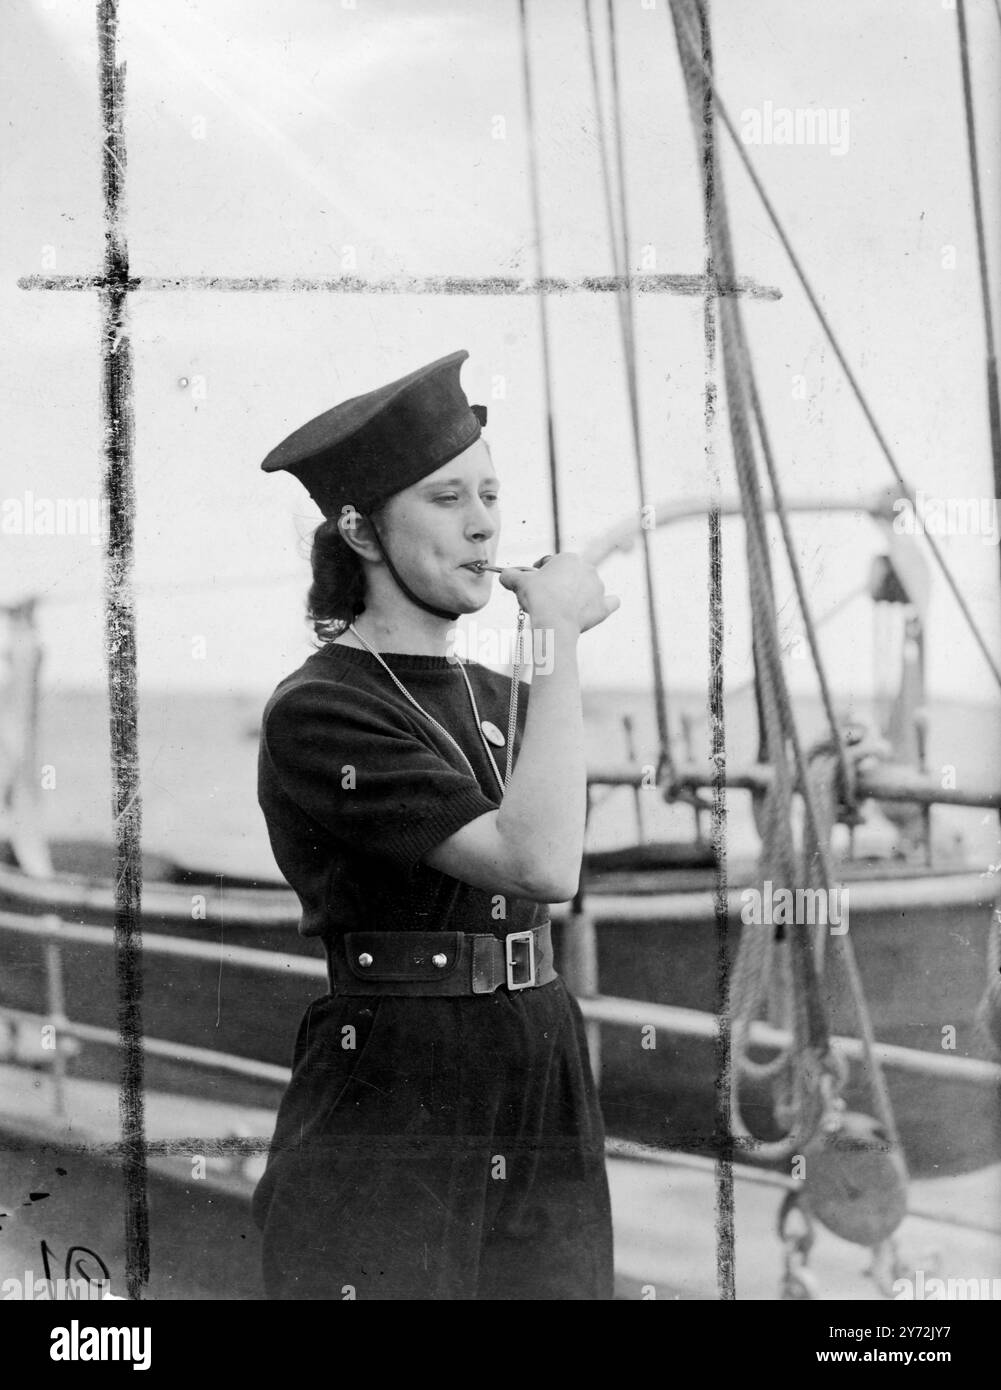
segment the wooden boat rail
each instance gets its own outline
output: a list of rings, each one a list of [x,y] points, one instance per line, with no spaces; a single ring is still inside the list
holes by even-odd
[[[988,874],[968,869],[925,871],[916,877],[852,881],[852,906],[860,911],[905,911],[919,907],[942,908],[978,904],[988,908],[998,892],[998,883]],[[715,908],[712,888],[694,888],[636,896],[629,893],[588,889],[588,916],[594,921],[659,921],[674,926],[697,917],[711,919]],[[42,909],[50,907],[59,912],[93,911],[108,914],[114,912],[114,892],[111,883],[80,883],[68,875],[35,879],[8,865],[0,864],[0,902],[4,895],[39,907],[37,915],[26,914],[26,920],[36,921],[49,914]],[[205,898],[205,926],[213,924],[225,909],[226,925],[286,928],[295,933],[301,908],[291,888],[249,889],[225,886],[224,901],[215,884],[201,885],[212,890]],[[143,913],[173,926],[192,925],[190,896],[179,894],[177,885],[143,885]],[[728,917],[740,918],[744,883],[727,889]],[[569,914],[569,909],[558,904],[551,912],[554,922]]]
[[[981,788],[970,790],[944,787],[926,775],[896,767],[893,772],[861,766],[856,769],[856,789],[859,798],[893,802],[915,802],[925,806],[937,804],[974,808],[1001,809],[1001,789]],[[642,787],[648,784],[648,773],[644,768],[624,764],[589,768],[588,783],[595,786],[623,786]],[[726,790],[742,789],[755,793],[767,792],[773,783],[773,771],[769,764],[751,764],[746,767],[725,770]],[[677,789],[713,788],[714,780],[710,767],[687,766],[677,768],[674,786],[666,791],[669,798]]]
[[[66,922],[57,915],[29,916],[0,910],[0,931],[31,937],[44,942],[48,1013],[44,1016],[0,1005],[0,1020],[55,1026],[57,1043],[52,1052],[53,1107],[56,1114],[63,1113],[66,1070],[64,1040],[69,1039],[118,1047],[121,1038],[113,1029],[74,1022],[66,1016],[60,944],[69,943],[115,948],[114,928]],[[234,965],[274,974],[295,974],[327,984],[326,963],[314,958],[235,945],[225,945],[144,933],[141,950],[148,954]],[[717,1035],[722,1022],[718,1015],[682,1007],[594,994],[578,1001],[589,1025],[652,1026],[671,1034],[709,1039]],[[879,1042],[874,1051],[884,1066],[918,1074],[988,1087],[1001,1087],[1001,1064],[982,1059],[941,1055]],[[142,1045],[148,1054],[283,1085],[290,1077],[289,1069],[257,1060],[145,1036]],[[788,1043],[788,1034],[763,1022],[753,1024],[750,1038],[755,1046],[776,1050]],[[841,1036],[831,1039],[845,1058],[856,1061],[864,1059],[863,1044],[857,1039]]]

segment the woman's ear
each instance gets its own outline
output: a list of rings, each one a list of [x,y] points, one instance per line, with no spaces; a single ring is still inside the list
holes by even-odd
[[[379,547],[375,539],[371,522],[348,503],[342,508],[337,523],[338,532],[347,545],[361,558],[376,562],[380,557]]]

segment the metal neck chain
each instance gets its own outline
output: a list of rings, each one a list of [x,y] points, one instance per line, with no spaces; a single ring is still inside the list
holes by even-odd
[[[505,775],[502,779],[491,749],[483,730],[476,701],[466,669],[466,663],[461,660],[457,662],[464,681],[477,729],[502,795],[506,790],[512,776],[514,739],[517,722],[517,700],[521,666],[525,612],[519,609],[507,734],[507,757]],[[371,655],[379,662],[401,693],[457,751],[475,779],[475,773],[464,751],[451,733],[420,704],[380,655],[356,628],[353,622],[347,628]]]

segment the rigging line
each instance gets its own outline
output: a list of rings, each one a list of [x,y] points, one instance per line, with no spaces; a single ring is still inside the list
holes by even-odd
[[[756,630],[763,645],[763,666],[767,679],[762,682],[767,699],[778,705],[780,729],[784,725],[790,743],[804,811],[804,829],[811,837],[824,891],[830,896],[835,879],[829,846],[818,811],[807,762],[794,715],[778,647],[767,557],[767,542],[759,496],[756,463],[749,439],[749,427],[742,404],[731,418],[748,437],[748,449],[735,450],[739,468],[746,470],[749,554],[752,581],[763,601],[753,605],[763,618]],[[883,1070],[874,1049],[874,1037],[851,941],[838,937],[842,961],[849,979],[869,1069],[868,1081],[879,1116],[895,1146],[900,1149],[899,1135]],[[727,331],[726,320],[736,317],[737,306],[726,302],[722,305],[724,355],[736,346],[736,335]],[[807,958],[799,962],[825,1027],[824,1004],[816,989],[815,971],[811,971]],[[724,212],[720,220],[721,239],[716,253],[721,261],[730,262],[732,253]],[[787,764],[775,738],[770,738],[777,769]],[[738,399],[740,389],[738,372],[736,378]]]
[[[611,192],[611,175],[605,137],[606,122],[601,94],[591,0],[583,0],[585,25],[587,34],[592,89],[598,130],[598,142],[606,219],[615,280],[620,288],[616,298],[620,322],[624,322],[625,313],[621,292],[623,273],[619,232],[615,220],[614,209]]]
[[[536,130],[532,89],[530,52],[526,0],[518,0],[522,57],[524,100],[529,161],[531,205],[535,234],[536,277],[540,287],[538,298],[541,348],[543,367],[548,461],[549,465],[554,553],[559,553],[561,546],[561,532],[557,461],[555,439],[551,360],[547,298],[541,287],[545,281]]]
[[[631,260],[631,243],[626,186],[621,88],[619,78],[618,43],[613,0],[607,0],[608,41],[609,47],[612,101],[612,130],[615,148],[620,237],[619,249],[621,284],[619,300],[624,328],[624,345],[627,357],[627,380],[635,441],[637,461],[641,459],[638,392],[636,368],[635,324],[632,297]]]
[[[746,539],[751,577],[755,645],[762,645],[761,686],[784,818],[788,824],[789,788],[782,785],[789,772],[782,736],[788,735],[805,813],[805,828],[812,838],[823,887],[829,894],[834,880],[829,848],[821,823],[781,661],[764,519],[752,437],[744,406],[743,387],[734,350],[737,341],[730,329],[740,307],[725,299],[720,302],[721,334],[728,392],[735,461],[747,510]],[[872,1032],[851,943],[839,936],[842,958],[851,984],[869,1067],[869,1081],[876,1107],[891,1138],[899,1149],[899,1139],[885,1078],[874,1051]],[[713,131],[711,113],[697,112],[693,94],[695,65],[701,70],[703,81],[711,88],[712,75],[690,33],[684,33],[682,0],[672,0],[671,9],[682,69],[698,127]],[[731,277],[734,267],[730,231],[722,191],[713,190],[713,201],[707,197],[707,218],[714,256],[726,275]],[[807,989],[812,1034],[826,1030],[825,1006],[816,988],[815,972],[806,956],[797,956],[799,984]],[[704,30],[706,22],[702,5],[696,0]],[[713,91],[716,110],[721,106]]]
[[[957,0],[957,18],[964,105],[965,124],[977,245],[981,297],[984,319],[986,350],[986,382],[995,498],[1001,498],[1001,405],[995,344],[980,180],[965,4],[965,0]],[[1001,21],[1001,2],[995,0],[995,9]]]
[[[776,776],[775,790],[763,807],[766,824],[761,828],[765,873],[779,882],[798,882],[792,831],[792,784],[787,747],[787,736],[800,759],[795,720],[790,720],[780,653],[763,512],[749,414],[736,359],[736,338],[725,307],[721,313],[721,338],[734,454],[742,493],[747,503],[746,541],[750,574],[756,669],[759,673],[766,742]],[[806,940],[794,930],[784,948],[791,977],[789,984],[795,1055],[794,1080],[795,1122],[783,1140],[755,1148],[759,1157],[797,1149],[820,1124],[820,1068],[829,1049],[828,1031],[819,984]],[[743,1056],[743,1028],[735,1030],[735,1064],[731,1087],[734,1131],[740,1136],[745,1130],[740,1118],[738,1057]],[[714,221],[714,249],[718,264],[725,272],[730,254],[722,207]],[[746,1020],[749,1002],[738,994],[730,996],[736,1022]],[[814,1082],[805,1059],[813,1055],[819,1067]],[[742,971],[735,965],[733,988],[740,986]],[[743,942],[738,964],[752,948]]]
[[[848,606],[869,593],[869,587],[867,583],[858,586],[844,594],[814,620],[814,624],[817,630],[842,613]],[[727,700],[732,703],[733,699],[755,689],[753,676],[731,686],[727,693]],[[691,717],[703,720],[709,716],[704,712],[698,712]]]
[[[607,0],[611,71],[612,109],[617,171],[621,240],[620,246],[622,289],[619,298],[627,360],[627,374],[638,492],[642,518],[646,519],[647,497],[644,456],[640,418],[635,325],[632,291],[629,224],[621,93],[619,77],[618,48],[613,0]],[[672,780],[674,771],[663,666],[663,655],[655,592],[649,530],[641,524],[640,531],[641,551],[646,592],[660,752],[668,778]]]
[[[834,708],[833,701],[814,621],[792,535],[789,519],[785,509],[784,497],[748,347],[742,316],[739,312],[733,315],[738,367],[749,395],[760,446],[768,475],[785,548],[816,673],[825,713],[829,725],[840,782],[840,795],[845,805],[854,810],[854,777],[849,765]]]
[[[597,123],[603,197],[614,276],[618,286],[616,300],[626,366],[626,381],[630,407],[630,418],[635,450],[640,450],[638,406],[634,368],[634,340],[631,323],[631,301],[628,296],[626,280],[630,273],[628,261],[628,232],[620,232],[616,222],[612,193],[612,178],[605,135],[606,122],[601,93],[591,0],[584,0],[584,17],[587,34],[592,85]],[[624,200],[620,196],[620,214],[624,217],[626,212]],[[610,33],[610,46],[614,54],[614,33]],[[614,28],[614,18],[609,10],[609,24]]]
[[[609,42],[611,62],[615,145],[618,169],[620,233],[617,229],[614,212],[611,175],[605,137],[605,118],[601,97],[591,0],[584,0],[584,15],[587,34],[601,160],[602,182],[613,268],[621,286],[617,299],[623,347],[632,438],[642,522],[647,517],[647,493],[641,427],[629,250],[629,230],[615,24],[612,0],[608,4]],[[665,772],[669,783],[675,776],[662,647],[656,602],[649,533],[641,523],[640,535],[651,652],[655,713],[662,766],[657,772]]]
[[[725,364],[734,371],[735,409],[731,407],[731,422],[735,432],[735,460],[742,478],[742,490],[748,505],[747,528],[752,589],[757,589],[764,600],[754,638],[763,644],[762,685],[779,770],[787,762],[774,738],[784,724],[791,743],[804,806],[806,826],[813,839],[825,889],[830,892],[833,876],[828,847],[822,829],[780,659],[764,519],[749,421],[746,417],[744,391],[738,346],[740,333],[731,330],[741,317],[739,306],[725,301],[721,304],[721,328]],[[713,227],[716,257],[726,275],[733,274],[733,250],[725,202],[720,188],[714,210]],[[890,1136],[900,1146],[885,1078],[871,1048],[867,1047],[872,1093],[878,1111]],[[867,1044],[871,1042],[871,1029],[850,943],[841,942],[843,960],[853,988],[860,1029]],[[797,961],[802,976],[800,987],[816,984],[807,959]],[[682,53],[682,62],[688,79],[692,56]],[[672,7],[678,19],[680,6]]]
[[[989,357],[995,357],[994,333],[990,304],[990,295],[981,191],[971,76],[964,0],[957,0],[956,9],[958,29],[966,131],[979,268],[982,305],[984,313],[985,335]]]
[[[956,5],[966,133],[977,247],[981,297],[985,329],[987,390],[995,498],[1001,498],[1001,402],[998,391],[998,375],[992,314],[976,133],[965,9],[965,0],[958,0]]]
[[[717,111],[788,257],[794,271],[883,455],[904,495],[909,499],[916,515],[923,520],[923,514],[915,504],[914,490],[902,475],[894,454],[879,425],[798,257],[747,153],[727,109],[721,99],[691,34],[682,23],[678,31],[692,50],[710,88]],[[993,657],[944,556],[933,535],[922,525],[924,537],[977,645],[997,683],[1001,688],[1001,669]]]
[[[598,144],[602,174],[602,185],[609,238],[615,276],[617,280],[621,278],[618,231],[614,219],[614,211],[611,196],[611,177],[605,139],[605,118],[600,86],[596,46],[591,5],[591,0],[583,0],[584,20],[587,38],[592,91],[597,122]]]

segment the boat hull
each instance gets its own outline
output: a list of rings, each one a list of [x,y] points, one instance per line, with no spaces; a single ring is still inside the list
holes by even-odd
[[[211,948],[200,960],[144,952],[142,1018],[146,1037],[270,1065],[269,1078],[236,1074],[224,1065],[195,1066],[189,1057],[146,1054],[146,1081],[157,1089],[257,1106],[275,1104],[281,1083],[273,1069],[288,1066],[296,1027],[307,1004],[327,991],[321,947],[297,934],[298,903],[287,888],[198,874],[151,861],[144,891],[143,932],[150,940],[183,938]],[[853,888],[850,931],[877,1039],[934,1055],[987,1056],[975,1028],[975,1012],[986,982],[987,936],[991,913],[990,881],[973,875],[881,877],[872,873]],[[600,995],[716,1013],[721,1005],[721,985],[742,933],[739,890],[731,890],[725,934],[720,932],[712,912],[711,873],[676,875],[679,890],[649,877],[622,895],[613,876],[596,882],[587,906],[595,924]],[[600,1024],[600,1074],[608,1131],[656,1145],[698,1152],[713,1152],[721,1053],[714,1039],[672,1035],[637,1024]],[[915,1173],[961,1172],[996,1160],[1001,1152],[998,1092],[950,1077],[934,1078],[890,1070],[887,1079],[908,1161]],[[67,940],[61,944],[65,1015],[75,1022],[110,1030],[107,1042],[86,1041],[67,1063],[72,1075],[111,1080],[116,1074],[117,985],[111,946]],[[9,866],[0,867],[0,908],[28,916],[56,913],[67,923],[108,927],[114,922],[112,885],[83,854],[70,869],[49,883],[28,878]],[[45,942],[36,936],[0,931],[0,1006],[45,1018],[50,1012]],[[831,944],[826,994],[831,1032],[857,1037],[858,1023]],[[763,1086],[747,1088],[744,1113],[755,1129],[769,1136],[770,1098]],[[850,1108],[873,1111],[863,1070],[855,1065],[846,1095]],[[278,968],[266,973],[234,958],[234,947],[269,952]],[[563,958],[566,933],[580,928],[560,909],[555,910],[558,961]],[[299,974],[303,956],[313,958],[312,975]]]

